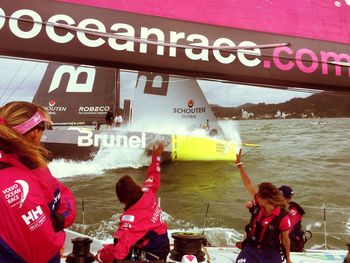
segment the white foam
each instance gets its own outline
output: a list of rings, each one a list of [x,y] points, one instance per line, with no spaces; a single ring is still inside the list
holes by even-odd
[[[145,151],[143,149],[119,148],[111,147],[102,149],[98,152],[94,159],[89,161],[70,161],[61,159],[52,161],[49,165],[50,169],[52,173],[56,178],[60,178],[76,176],[83,175],[103,175],[105,170],[127,167],[138,168],[149,164],[149,157],[145,155]]]

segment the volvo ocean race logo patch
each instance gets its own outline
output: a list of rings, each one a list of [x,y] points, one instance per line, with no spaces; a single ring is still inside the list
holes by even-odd
[[[13,185],[6,188],[7,189],[2,190],[2,192],[6,200],[11,207],[14,207],[15,205],[19,205],[20,209],[22,207],[24,203],[29,192],[29,186],[27,182],[23,180],[16,180]]]

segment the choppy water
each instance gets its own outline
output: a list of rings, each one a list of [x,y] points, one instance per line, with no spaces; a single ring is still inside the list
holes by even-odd
[[[298,119],[294,120],[282,120],[222,121],[221,124],[228,136],[237,137],[237,133],[243,143],[255,143],[261,146],[257,148],[244,148],[243,160],[246,170],[255,184],[265,181],[269,181],[277,185],[288,184],[294,189],[296,201],[307,209],[303,224],[305,228],[313,232],[313,238],[307,242],[307,247],[325,246],[326,241],[329,248],[345,248],[345,243],[350,241],[350,197],[349,193],[350,163],[350,119],[323,119],[327,123],[321,126],[315,121],[308,119]],[[234,245],[236,241],[242,238],[242,229],[249,219],[249,214],[242,205],[251,198],[241,182],[238,170],[231,162],[176,162],[162,164],[162,181],[159,193],[163,210],[170,229],[195,229],[206,234],[213,245]],[[78,215],[73,229],[106,240],[116,229],[118,216],[123,209],[116,200],[114,189],[115,182],[124,174],[129,174],[141,183],[145,174],[150,159],[141,152],[134,151],[121,153],[115,150],[101,153],[93,162],[71,163],[60,161],[54,161],[51,166],[55,176],[60,178],[71,188],[77,199]],[[323,233],[326,229],[328,233],[326,240]],[[82,199],[84,199],[84,213],[82,209]]]

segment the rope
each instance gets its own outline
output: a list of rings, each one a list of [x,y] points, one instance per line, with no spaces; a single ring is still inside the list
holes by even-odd
[[[1,100],[2,98],[5,94],[7,90],[10,86],[17,75],[22,67],[23,67],[24,63],[24,62],[23,60],[20,66],[17,70],[16,72],[11,79],[2,93],[0,97]],[[4,104],[6,101],[5,99]]]
[[[6,16],[0,15],[0,17],[36,24],[55,27],[63,29],[70,30],[77,32],[82,32],[87,34],[120,40],[129,41],[146,44],[169,47],[173,47],[185,49],[204,49],[226,51],[234,51],[248,53],[242,49],[255,49],[253,48],[265,49],[278,47],[289,46],[289,43],[277,43],[260,45],[248,46],[202,46],[191,44],[189,45],[172,43],[172,42],[161,41],[157,41],[133,37],[126,36],[114,33],[102,32],[95,29],[79,28],[80,27],[65,24],[49,22],[34,21],[30,19],[20,18],[14,18],[10,16],[4,15]]]
[[[4,101],[5,104],[11,97],[20,87],[27,78],[34,70],[39,64],[38,62],[27,74],[23,79],[13,91]]]

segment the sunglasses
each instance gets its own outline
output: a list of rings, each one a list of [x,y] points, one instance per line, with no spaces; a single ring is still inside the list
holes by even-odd
[[[29,133],[34,130],[43,131],[45,131],[47,128],[48,130],[52,129],[52,125],[46,122],[43,121],[41,122],[37,125],[25,133],[24,135]]]

